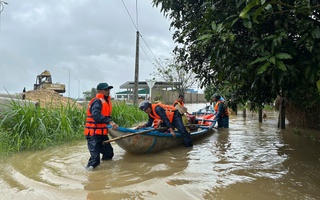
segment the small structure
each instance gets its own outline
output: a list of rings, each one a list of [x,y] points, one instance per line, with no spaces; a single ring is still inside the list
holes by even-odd
[[[127,100],[132,99],[133,95],[133,91],[129,90],[131,91],[126,90],[126,91],[117,92],[115,96],[115,99],[122,100]],[[141,99],[147,99],[149,94],[149,90],[147,89],[142,89],[138,90],[138,98]]]
[[[171,83],[159,81],[155,81],[153,86],[152,88],[153,90],[156,89],[174,90],[174,87],[182,84],[179,82],[175,82]],[[132,100],[133,98],[133,92],[134,86],[135,86],[133,81],[127,81],[127,82],[121,85],[120,88],[121,89],[126,89],[127,91],[127,100]],[[144,99],[147,99],[149,94],[149,88],[147,81],[139,81],[138,84],[138,95],[144,93]],[[139,92],[140,90],[140,94]],[[148,92],[146,92],[147,90]],[[117,92],[116,94],[118,94]]]
[[[182,84],[179,82],[175,82],[171,83],[159,81],[155,81],[153,86],[151,90],[149,87],[147,81],[139,81],[138,84],[138,93],[139,99],[147,99],[153,102],[159,101],[168,104],[172,104],[177,97],[178,99],[178,92],[174,89],[178,86]],[[126,89],[126,91],[117,92],[115,95],[115,99],[124,100],[133,100],[133,90],[135,86],[133,81],[128,81],[126,82],[120,86],[120,89]],[[207,102],[204,97],[204,94],[199,94],[198,92],[191,89],[192,90],[187,90],[185,96],[185,103],[205,103]],[[151,99],[150,97],[150,93],[152,93]]]

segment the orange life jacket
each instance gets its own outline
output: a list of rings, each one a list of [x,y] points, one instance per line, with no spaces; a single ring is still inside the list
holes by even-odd
[[[104,98],[104,95],[102,94],[97,94],[95,98],[92,98],[88,105],[87,112],[86,122],[85,127],[84,133],[86,136],[101,135],[107,135],[108,133],[107,124],[105,123],[96,123],[93,118],[90,110],[92,103],[95,99],[99,99],[101,101],[102,105],[101,113],[103,116],[110,117],[111,115],[112,109],[112,105],[111,100],[109,95],[108,99],[108,103]]]
[[[166,115],[170,122],[171,123],[172,123],[174,114],[175,109],[176,110],[173,106],[169,105],[159,104],[153,104],[151,105],[152,111],[153,112],[148,115],[154,119],[154,121],[158,121],[159,124],[160,122],[161,124],[162,120],[158,114],[156,113],[155,108],[158,106],[160,106],[165,109],[165,111]]]
[[[220,117],[223,117],[221,118],[229,116],[228,107],[225,107],[224,112],[220,113],[221,114]],[[219,104],[221,103],[224,104],[224,102],[220,100],[218,100],[214,107],[215,112],[218,112],[219,108]]]
[[[153,127],[155,128],[159,128],[159,126],[161,122],[161,120],[157,119],[156,118],[153,122]]]
[[[184,106],[184,102],[182,101],[181,103],[178,99],[176,100],[175,100],[172,106],[176,106],[174,105],[178,104],[182,106]]]

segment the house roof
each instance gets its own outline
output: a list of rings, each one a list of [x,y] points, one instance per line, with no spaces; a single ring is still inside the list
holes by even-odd
[[[140,89],[142,90],[138,90],[138,94],[149,94],[149,89]],[[124,94],[125,95],[134,93],[131,91],[126,90],[126,91],[117,92],[116,94],[119,95]]]
[[[176,82],[170,83],[166,82],[156,81],[153,87],[156,88],[169,88],[173,87],[177,85],[181,85],[181,83],[180,82]],[[121,85],[120,88],[121,89],[133,89],[135,84],[134,83],[133,81],[127,81],[127,82]],[[149,89],[148,85],[146,81],[139,81],[138,84],[138,88],[142,88]]]

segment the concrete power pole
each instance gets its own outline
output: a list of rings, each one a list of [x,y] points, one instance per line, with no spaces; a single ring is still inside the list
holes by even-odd
[[[133,101],[134,105],[138,105],[138,90],[139,74],[139,31],[137,31],[136,34],[136,49],[135,66],[135,71],[134,84]]]

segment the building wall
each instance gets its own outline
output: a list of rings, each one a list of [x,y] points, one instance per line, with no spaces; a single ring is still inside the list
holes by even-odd
[[[156,89],[152,89],[152,94],[151,92],[152,98],[152,102],[156,101],[160,101],[165,104],[171,104],[178,98],[179,94],[178,92],[174,91],[170,91],[158,89],[154,88]],[[184,102],[187,103],[207,103],[207,101],[204,97],[204,94],[192,93],[185,93],[184,96]]]

